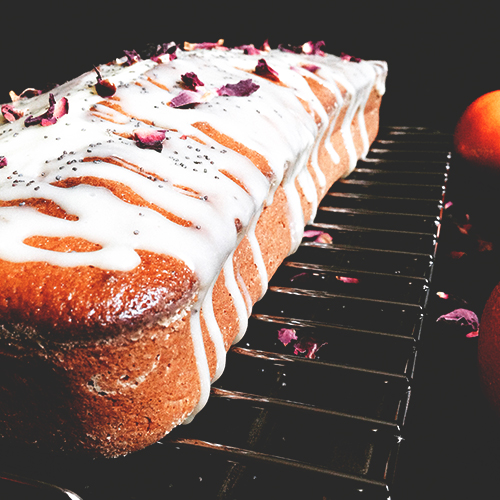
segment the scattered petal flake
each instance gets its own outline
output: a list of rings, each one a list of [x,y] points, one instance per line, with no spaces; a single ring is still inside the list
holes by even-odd
[[[246,80],[242,80],[235,84],[227,84],[218,89],[217,90],[217,94],[221,96],[238,96],[240,97],[249,96],[260,88],[260,86],[254,83],[250,78]]]
[[[130,66],[140,61],[141,61],[141,57],[135,50],[127,51],[129,50],[124,50],[126,60],[125,58],[124,66]]]
[[[293,340],[298,340],[298,338],[296,334],[296,330],[292,329],[283,328],[278,331],[278,339],[286,346]]]
[[[321,49],[325,45],[325,41],[321,41],[315,42],[309,41],[302,45],[302,53],[307,54],[325,56],[325,52]]]
[[[97,74],[97,82],[95,86],[96,91],[99,96],[104,97],[109,97],[113,96],[116,92],[116,86],[107,79],[103,79],[98,69],[95,66],[94,69]]]
[[[315,42],[309,41],[299,46],[293,46],[289,44],[281,44],[277,47],[282,51],[302,54],[313,55],[317,55],[324,56],[325,52],[321,49],[325,45],[325,41],[321,41]]]
[[[173,42],[165,43],[157,46],[155,54],[150,58],[155,62],[162,62],[160,57],[164,55],[169,55],[169,60],[171,61],[177,58],[176,52],[179,46]]]
[[[283,52],[297,53],[301,54],[303,50],[303,46],[293,46],[290,44],[279,44],[277,48]]]
[[[436,293],[437,296],[442,299],[447,299],[449,298],[449,294],[440,291]]]
[[[163,142],[165,139],[166,131],[160,129],[156,130],[136,129],[134,132],[134,138],[137,146],[142,149],[151,149],[161,153],[163,146]]]
[[[181,76],[182,81],[185,87],[190,90],[194,91],[197,90],[198,85],[199,86],[204,86],[204,84],[198,77],[194,72],[189,72],[182,75]]]
[[[466,335],[466,338],[473,338],[478,337],[479,333],[479,330],[478,330],[471,332]]]
[[[301,67],[313,73],[316,73],[320,68],[319,66],[312,64],[302,64]]]
[[[458,259],[462,258],[462,257],[467,255],[466,252],[460,251],[451,251],[450,254],[451,258],[454,259]]]
[[[435,321],[439,322],[442,321],[455,323],[457,326],[466,328],[469,334],[475,332],[479,330],[479,320],[477,315],[473,311],[466,309],[460,308],[454,310],[447,314],[441,316]]]
[[[294,354],[296,355],[301,354],[305,354],[305,357],[311,359],[315,359],[317,351],[322,347],[328,343],[326,342],[320,343],[316,338],[304,336],[299,341],[294,344]]]
[[[234,48],[241,50],[243,50],[245,54],[250,55],[259,55],[261,54],[261,50],[258,49],[252,44],[248,45],[244,45],[236,47]]]
[[[478,250],[479,252],[492,251],[493,249],[493,243],[488,241],[483,240],[478,238],[477,240],[478,246]]]
[[[272,81],[278,82],[280,81],[278,75],[277,71],[276,71],[269,66],[263,58],[259,60],[254,72],[258,75]]]
[[[445,210],[446,209],[448,209],[452,207],[453,206],[453,202],[450,201],[448,202],[444,205]]]
[[[352,56],[343,52],[342,52],[340,57],[342,61],[353,62],[354,62],[358,63],[362,61],[362,59],[357,57]]]
[[[269,52],[272,51],[267,38],[262,45],[260,49],[261,51],[265,52]]]
[[[13,122],[23,116],[23,112],[15,110],[12,105],[11,105],[6,104],[1,107],[1,112],[6,120],[9,122]]]
[[[228,48],[224,46],[224,39],[219,39],[216,43],[211,42],[195,43],[184,42],[184,51],[190,51],[198,49],[206,49],[210,50],[214,49],[223,50],[228,50]]]
[[[333,240],[330,234],[322,231],[314,230],[306,230],[308,231],[304,231],[304,237],[307,238],[311,238],[316,237],[315,242],[326,244],[331,244]]]
[[[202,102],[201,98],[202,96],[200,93],[188,90],[185,90],[180,93],[170,101],[169,105],[175,108],[190,107],[193,105],[198,104]]]
[[[340,276],[336,276],[336,279],[343,282],[344,283],[356,284],[359,283],[359,279],[350,277]]]
[[[14,102],[21,99],[33,97],[42,94],[42,92],[43,91],[32,88],[26,88],[20,95],[16,95],[14,91],[9,91],[9,95],[11,99],[13,103]]]
[[[63,97],[57,103],[53,94],[51,93],[49,96],[49,107],[47,111],[43,114],[37,117],[33,117],[31,114],[25,121],[25,126],[27,127],[40,124],[42,126],[49,126],[55,124],[59,118],[63,116],[68,113],[69,108],[69,104],[67,98]]]
[[[8,163],[6,157],[4,156],[0,156],[0,168],[2,168],[6,166],[7,166]]]

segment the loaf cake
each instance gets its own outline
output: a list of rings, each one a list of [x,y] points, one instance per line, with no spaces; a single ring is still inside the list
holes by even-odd
[[[222,42],[159,46],[148,59],[131,51],[45,93],[30,88],[1,106],[0,131],[0,435],[50,449],[112,457],[138,450],[160,439],[180,423],[189,421],[206,404],[211,384],[223,371],[226,351],[243,336],[253,304],[265,293],[268,281],[284,258],[299,246],[305,225],[313,219],[318,204],[333,182],[351,172],[359,158],[366,154],[378,131],[379,111],[387,70],[385,62],[324,54],[322,42],[271,49],[267,43],[258,49],[251,45],[228,49]]]

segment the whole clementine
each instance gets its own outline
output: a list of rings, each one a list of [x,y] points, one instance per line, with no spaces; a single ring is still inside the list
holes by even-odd
[[[482,387],[486,396],[498,414],[500,414],[500,284],[498,284],[491,294],[482,313],[479,331],[478,355],[479,373]]]
[[[496,90],[485,94],[478,98],[467,107],[457,124],[454,134],[454,144],[456,152],[460,154],[464,159],[475,165],[500,169],[500,90]]]

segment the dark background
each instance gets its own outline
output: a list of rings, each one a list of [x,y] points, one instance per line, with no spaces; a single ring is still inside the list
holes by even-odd
[[[465,106],[483,93],[497,88],[499,71],[497,50],[499,43],[494,2],[428,1],[348,1],[300,0],[286,2],[259,0],[222,0],[159,2],[94,0],[85,2],[2,2],[0,17],[0,103],[9,101],[8,91],[12,89],[19,93],[27,87],[44,87],[46,83],[61,83],[91,68],[95,64],[105,63],[123,55],[123,49],[138,49],[150,42],[214,41],[223,37],[229,47],[250,42],[258,46],[268,37],[272,48],[281,43],[301,44],[309,40],[325,40],[327,52],[338,54],[344,52],[366,59],[383,59],[388,61],[390,70],[382,120],[393,123],[434,125],[443,130],[452,130]]]
[[[23,3],[0,7],[0,102],[8,102],[10,89],[19,93],[27,87],[45,88],[49,83],[61,83],[101,63],[105,63],[123,55],[123,49],[141,49],[149,43],[214,41],[223,37],[227,46],[254,43],[257,47],[267,38],[273,48],[280,43],[301,44],[309,40],[325,40],[328,53],[344,52],[366,59],[383,59],[389,62],[389,74],[381,118],[383,124],[420,125],[451,132],[466,106],[482,94],[500,88],[500,36],[494,2],[391,2],[383,1],[361,2],[298,0],[292,2],[258,1],[154,2],[94,2],[56,4],[48,2]],[[419,353],[416,382],[408,419],[406,440],[402,446],[400,477],[401,499],[465,499],[486,498],[491,489],[497,493],[500,485],[500,422],[490,411],[478,387],[476,364],[477,341],[438,328],[432,320],[452,305],[437,301],[434,294],[440,290],[459,296],[454,307],[461,307],[463,298],[480,315],[486,297],[500,277],[498,244],[490,253],[469,253],[470,258],[460,261],[449,260],[450,250],[460,250],[455,222],[449,216],[445,221],[430,306],[430,321]],[[461,165],[452,174],[447,198],[455,203],[455,219],[470,213],[485,238],[500,244],[498,222],[488,223],[492,212],[476,201],[481,198],[481,180],[475,181],[475,195],[471,196],[471,170]],[[496,197],[493,190],[487,196]]]

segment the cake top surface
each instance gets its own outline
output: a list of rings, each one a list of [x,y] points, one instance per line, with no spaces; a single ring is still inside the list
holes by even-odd
[[[342,88],[362,97],[353,109],[353,113],[361,110],[374,84],[379,94],[383,94],[386,69],[384,62],[352,60],[323,53],[319,44],[305,44],[299,50],[244,47],[227,50],[220,44],[186,44],[181,51],[174,43],[166,45],[153,58],[143,59],[131,51],[125,57],[92,70],[45,93],[23,94],[1,108],[0,127],[0,260],[16,264],[39,262],[64,269],[86,266],[112,272],[130,272],[141,264],[141,252],[178,258],[195,275],[202,288],[210,286],[224,262],[284,180],[295,179],[312,149],[322,120],[328,116],[307,81],[313,79],[334,94],[338,105],[342,104]],[[298,221],[293,239],[300,240],[303,221]]]

